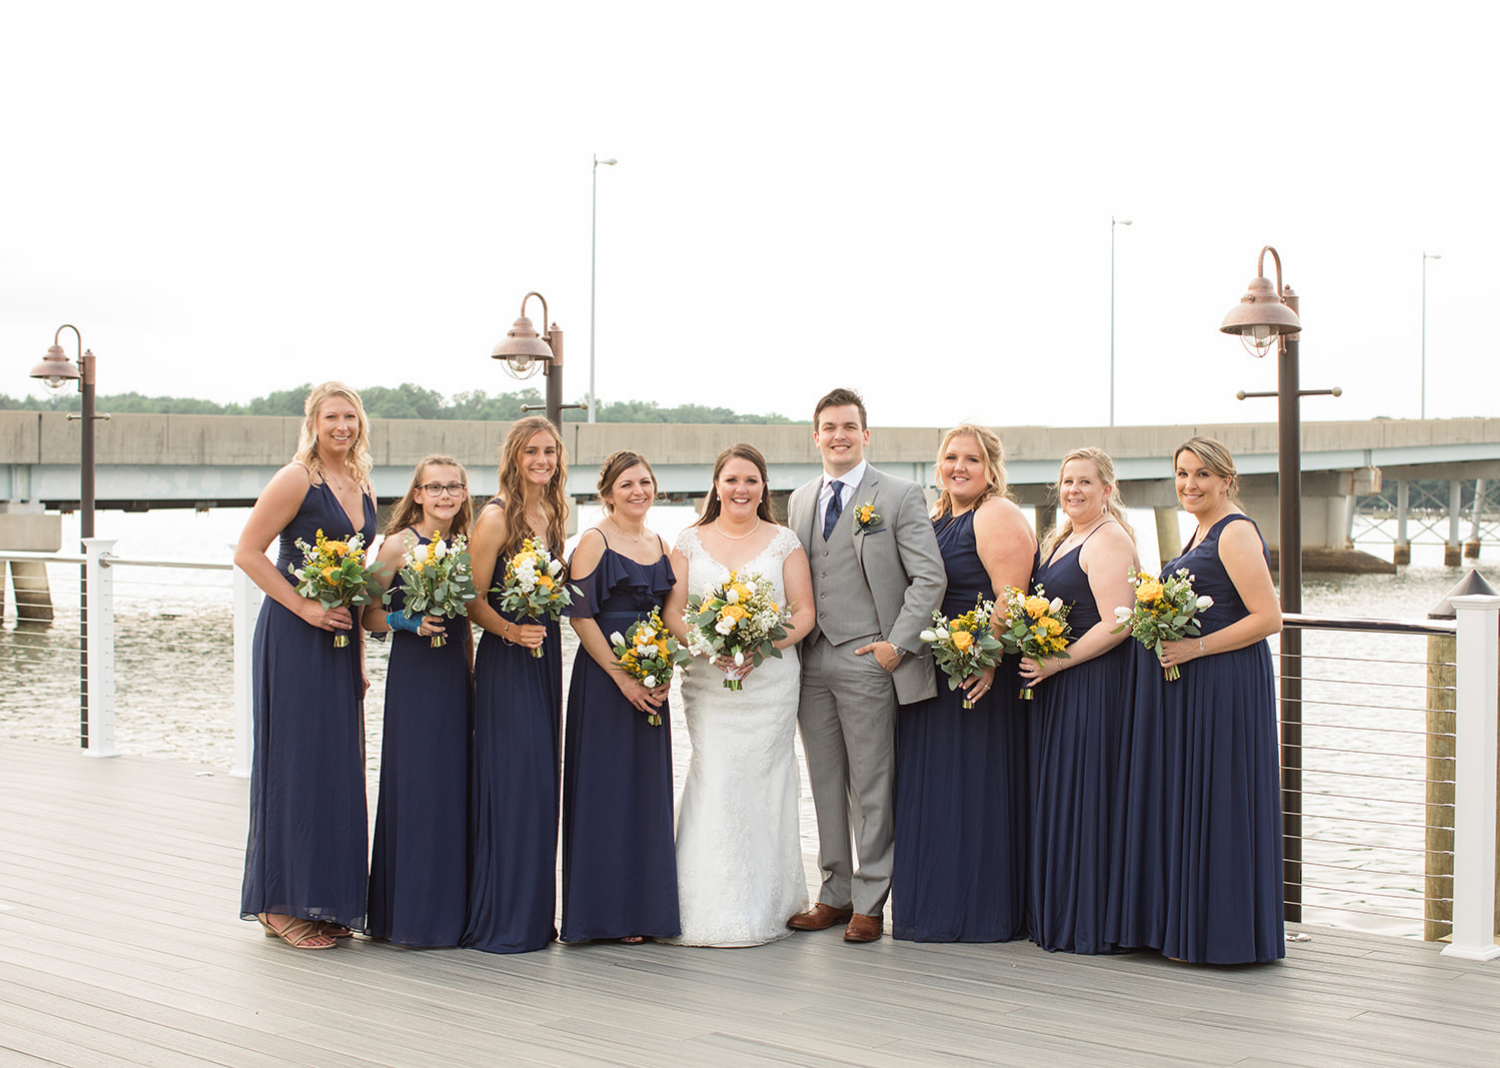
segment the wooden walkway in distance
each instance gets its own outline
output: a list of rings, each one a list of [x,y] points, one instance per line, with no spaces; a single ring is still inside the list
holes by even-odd
[[[836,931],[798,935],[768,947],[720,951],[652,945],[554,946],[532,955],[496,956],[465,950],[410,950],[355,939],[327,952],[293,952],[237,918],[248,788],[246,782],[184,764],[131,756],[97,761],[60,747],[0,740],[0,1065],[501,1065],[976,1064],[1493,1065],[1500,1036],[1500,967],[1445,959],[1432,944],[1318,928],[1279,965],[1229,968],[1176,965],[1150,953],[1098,958],[1045,953],[1030,945],[844,944]]]

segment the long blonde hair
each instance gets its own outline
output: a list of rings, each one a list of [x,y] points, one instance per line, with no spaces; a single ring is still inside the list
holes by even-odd
[[[934,477],[941,494],[933,512],[934,518],[953,513],[953,503],[950,491],[942,482],[941,464],[950,443],[955,437],[966,436],[973,438],[979,447],[985,470],[987,483],[986,489],[974,503],[974,509],[992,497],[1009,498],[1003,446],[998,436],[991,429],[973,424],[959,424],[945,433],[937,453]]]
[[[311,388],[304,402],[304,420],[299,433],[299,439],[293,461],[306,467],[320,479],[323,475],[323,465],[318,453],[317,425],[321,408],[330,398],[340,397],[348,401],[356,411],[359,431],[349,450],[347,464],[352,470],[357,483],[367,488],[373,464],[369,451],[369,421],[358,393],[340,382],[330,381]]]
[[[1184,451],[1191,451],[1214,476],[1229,479],[1228,496],[1233,503],[1240,504],[1238,476],[1232,455],[1228,449],[1221,441],[1208,437],[1195,436],[1180,445],[1173,453],[1173,465],[1175,470],[1178,456]]]
[[[509,557],[520,551],[522,542],[533,535],[526,513],[522,450],[531,437],[542,431],[550,433],[557,444],[556,467],[552,478],[542,492],[541,502],[546,519],[548,548],[558,560],[562,558],[569,507],[565,489],[568,475],[566,451],[558,428],[544,416],[528,416],[513,422],[502,446],[498,471],[499,493],[506,514],[507,534],[499,555]]]
[[[1100,481],[1111,490],[1106,501],[1106,511],[1126,532],[1134,542],[1136,534],[1128,520],[1117,482],[1112,458],[1100,448],[1090,446],[1075,449],[1065,455],[1060,464],[1057,483],[1052,487],[1052,495],[1060,506],[1060,491],[1066,465],[1073,460],[1086,460],[1093,463]],[[1041,549],[1041,559],[1047,560],[1055,547],[1073,531],[1072,519],[1062,512],[1062,521],[1046,536]]]
[[[427,456],[416,466],[410,486],[403,497],[396,505],[382,533],[387,537],[411,527],[416,528],[424,516],[423,507],[415,502],[414,495],[425,477],[426,469],[431,466],[450,466],[459,470],[461,479],[467,488],[467,470],[454,458],[444,455],[433,454]],[[448,532],[448,540],[468,533],[472,517],[472,501],[466,489],[458,510],[451,521]]]

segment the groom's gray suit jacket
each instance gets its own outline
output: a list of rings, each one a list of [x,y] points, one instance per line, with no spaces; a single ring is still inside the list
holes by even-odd
[[[806,641],[814,641],[820,629],[835,644],[872,631],[858,622],[873,609],[880,637],[908,651],[892,675],[898,702],[904,704],[935,696],[936,684],[932,663],[919,636],[940,604],[946,587],[946,575],[928,514],[925,496],[916,482],[885,474],[870,464],[826,543],[822,537],[818,501],[821,477],[795,490],[788,503],[789,526],[797,533],[811,565],[816,619]],[[862,529],[854,514],[858,505],[870,503],[880,520]]]

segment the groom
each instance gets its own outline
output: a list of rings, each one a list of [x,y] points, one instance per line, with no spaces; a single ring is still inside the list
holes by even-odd
[[[844,938],[854,943],[879,940],[892,872],[894,826],[892,809],[894,724],[898,706],[933,696],[937,692],[931,662],[922,657],[919,635],[942,600],[947,580],[922,491],[916,483],[882,473],[863,459],[869,436],[864,402],[854,390],[834,389],[816,405],[814,441],[822,456],[824,474],[793,492],[788,505],[789,526],[796,532],[811,564],[816,621],[802,645],[802,678],[798,717],[817,817],[823,882],[817,905],[792,917],[787,926],[800,930],[819,930],[847,922]],[[859,866],[856,871],[851,847],[851,819]]]

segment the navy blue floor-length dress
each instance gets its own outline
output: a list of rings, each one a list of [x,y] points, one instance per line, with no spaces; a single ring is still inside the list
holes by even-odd
[[[445,621],[445,644],[432,649],[430,637],[403,631],[392,632],[387,676],[379,792],[370,872],[368,934],[401,944],[430,947],[458,945],[464,930],[469,872],[469,785],[473,721],[468,654],[469,622],[461,616]],[[393,585],[389,610],[401,612],[405,599],[398,580]],[[417,535],[415,544],[426,545],[431,540]]]
[[[1113,948],[1104,936],[1110,878],[1112,805],[1119,764],[1120,736],[1128,694],[1132,646],[1121,643],[1098,657],[1068,667],[1037,685],[1030,723],[1032,803],[1031,857],[1029,875],[1029,930],[1031,939],[1044,949],[1091,953],[1110,952]],[[1049,595],[1072,605],[1068,620],[1075,641],[1101,621],[1098,607],[1080,562],[1082,544],[1043,565],[1034,578]]]
[[[547,621],[542,657],[534,657],[531,650],[485,631],[476,650],[471,824],[473,850],[467,922],[461,945],[496,953],[525,952],[543,948],[557,936],[555,927],[560,764],[562,652],[558,622]],[[496,588],[503,577],[503,561],[496,567]],[[499,595],[491,593],[490,604],[498,611]],[[518,624],[537,622],[506,616]]]
[[[1138,644],[1134,656],[1134,698],[1130,707],[1117,811],[1119,822],[1107,937],[1119,945],[1159,949],[1166,956],[1187,961],[1226,964],[1270,961],[1284,957],[1282,841],[1277,716],[1273,670],[1266,641],[1186,662],[1177,681],[1165,681],[1158,658]],[[1218,540],[1226,525],[1249,518],[1235,513],[1216,522],[1204,539],[1162,569],[1163,578],[1185,567],[1192,575],[1195,592],[1213,597],[1215,604],[1198,617],[1205,636],[1243,619],[1248,611],[1219,559]]]
[[[562,940],[569,942],[635,936],[672,937],[680,934],[676,862],[673,835],[673,797],[670,711],[667,702],[660,707],[661,725],[651,726],[646,716],[627,701],[607,671],[581,648],[576,655],[568,698],[564,756]],[[607,638],[661,608],[675,581],[666,551],[653,565],[644,565],[607,547],[592,574],[574,578],[583,595],[566,611],[569,616],[592,617]]]
[[[1027,702],[1019,699],[1018,657],[1009,656],[998,667],[992,690],[965,711],[962,690],[949,690],[947,676],[939,672],[937,697],[899,709],[896,728],[895,848],[892,894],[893,935],[899,939],[936,942],[1009,940],[1024,935],[1028,822]],[[993,599],[992,584],[978,556],[971,512],[936,519],[934,528],[949,580],[941,611],[950,618],[971,611],[978,596]]]
[[[253,751],[249,829],[242,894],[242,916],[248,920],[260,913],[291,916],[361,929],[365,926],[367,821],[363,740],[361,650],[357,633],[343,649],[334,645],[335,633],[310,625],[268,596],[263,602],[253,637]],[[297,582],[288,569],[300,567],[303,557],[295,542],[314,543],[319,529],[331,540],[346,540],[356,533],[342,505],[326,482],[310,486],[295,517],[281,533],[276,566],[291,585]],[[367,542],[375,532],[375,503],[365,495],[361,530]]]

